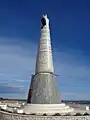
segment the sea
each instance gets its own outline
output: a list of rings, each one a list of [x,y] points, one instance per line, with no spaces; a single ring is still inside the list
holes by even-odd
[[[63,100],[60,102],[65,103],[69,103],[82,104],[90,104],[90,101],[88,100],[89,101],[85,100]]]

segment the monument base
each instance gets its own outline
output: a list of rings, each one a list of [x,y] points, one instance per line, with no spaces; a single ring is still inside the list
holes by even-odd
[[[56,83],[56,76],[54,74],[50,73],[36,73],[38,74],[33,75],[31,81],[29,92],[27,102],[29,104],[59,104],[61,103],[59,91]]]
[[[74,110],[75,109],[71,108],[63,103],[61,104],[26,104],[23,109],[23,113],[28,114],[32,114],[41,115],[45,114],[49,115],[53,115],[57,113],[62,114],[60,115],[70,113],[74,111]]]

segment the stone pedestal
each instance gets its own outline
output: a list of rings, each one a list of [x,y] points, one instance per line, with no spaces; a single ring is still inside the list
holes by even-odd
[[[24,107],[23,112],[26,114],[32,114],[41,115],[45,114],[50,115],[54,115],[55,113],[59,113],[61,115],[65,115],[65,114],[73,112],[74,109],[69,107],[70,106],[66,106],[66,105],[62,103],[63,104],[28,104],[25,106]]]
[[[56,82],[55,75],[51,73],[41,73],[37,74],[32,77],[31,84],[28,97],[28,101],[26,102],[33,104],[59,104],[60,102],[60,96],[58,90],[58,88]]]

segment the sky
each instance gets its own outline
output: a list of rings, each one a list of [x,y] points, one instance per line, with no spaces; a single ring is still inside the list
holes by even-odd
[[[51,0],[53,1],[45,0],[46,1],[40,0],[4,0],[0,2],[0,97],[8,98],[12,98],[25,99],[27,98],[30,82],[31,74],[34,74],[38,42],[40,38],[40,21],[43,14],[47,14],[49,18],[50,22],[50,26],[51,38],[53,54],[55,73],[59,75],[56,79],[62,100],[90,100],[90,0]]]

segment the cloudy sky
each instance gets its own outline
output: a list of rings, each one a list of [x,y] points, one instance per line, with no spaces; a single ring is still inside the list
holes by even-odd
[[[61,93],[61,99],[72,100],[90,100],[90,40],[90,0],[53,0],[52,2],[48,0],[43,1],[43,0],[4,0],[1,2],[0,0],[0,97],[17,98],[21,99],[25,98],[26,100],[27,96],[28,89],[30,82],[31,74],[34,74],[35,66],[35,62],[37,50],[37,45],[39,40],[40,34],[40,21],[42,14],[48,14],[48,16],[50,20],[51,36],[53,51],[53,56],[55,69],[55,73],[59,75],[58,77],[57,75],[57,81],[60,93]]]

